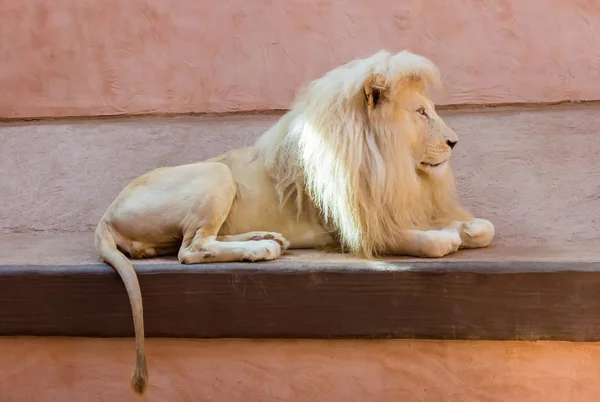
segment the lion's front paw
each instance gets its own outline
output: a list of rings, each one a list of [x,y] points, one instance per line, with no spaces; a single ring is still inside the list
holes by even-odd
[[[422,257],[437,258],[443,257],[458,250],[462,242],[460,234],[456,231],[445,230],[437,231],[426,231],[426,243],[422,250]]]
[[[494,238],[495,232],[494,225],[489,220],[483,219],[476,219],[474,220],[463,223],[462,234],[463,248],[480,248],[489,246]]]

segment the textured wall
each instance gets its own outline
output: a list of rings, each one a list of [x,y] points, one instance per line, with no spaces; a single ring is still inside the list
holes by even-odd
[[[600,345],[587,343],[538,342],[408,341],[397,340],[373,341],[283,341],[147,339],[150,387],[145,398],[135,398],[128,383],[132,370],[134,344],[132,339],[72,339],[42,338],[0,338],[0,399],[4,402],[38,401],[49,402],[143,401],[150,402],[238,402],[371,402],[441,402],[587,402],[598,401],[600,368]]]
[[[0,233],[52,231],[69,232],[92,230],[114,197],[135,177],[157,167],[196,162],[234,148],[252,144],[278,117],[274,116],[236,116],[120,119],[109,121],[100,120],[71,122],[0,124]],[[458,134],[460,139],[453,155],[453,164],[462,201],[474,214],[483,215],[495,223],[499,241],[563,244],[597,240],[600,232],[600,163],[596,162],[600,153],[600,106],[551,106],[542,109],[468,112],[443,112],[444,119]]]
[[[447,90],[437,98],[445,104],[587,100],[600,98],[600,4],[597,0],[418,0],[408,1],[386,0],[357,1],[345,0],[240,0],[220,1],[198,0],[105,0],[101,1],[63,0],[4,1],[0,6],[0,117],[91,115],[148,112],[218,112],[260,109],[286,108],[300,84],[347,60],[385,48],[396,51],[407,47],[432,58],[443,69]]]

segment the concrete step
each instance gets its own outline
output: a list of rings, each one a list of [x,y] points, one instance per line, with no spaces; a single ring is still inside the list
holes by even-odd
[[[595,312],[600,308],[600,250],[597,217],[600,206],[600,164],[596,161],[599,153],[600,106],[570,106],[538,108],[446,111],[442,113],[461,138],[453,158],[459,191],[466,206],[476,214],[494,221],[498,237],[490,249],[465,251],[437,261],[397,258],[373,261],[359,260],[340,255],[295,251],[275,262],[255,264],[217,264],[184,267],[172,259],[136,261],[145,302],[147,336],[324,337],[420,337],[427,338],[600,340],[600,320]],[[201,160],[235,147],[249,145],[277,119],[278,115],[251,115],[247,116],[152,118],[15,123],[0,126],[0,335],[53,335],[128,336],[132,334],[131,312],[122,283],[111,269],[100,262],[93,249],[91,231],[111,201],[131,179],[153,168]]]
[[[237,263],[188,266],[179,264],[174,258],[134,261],[143,294],[146,332],[148,337],[347,338],[392,338],[595,341],[600,340],[600,295],[600,251],[596,243],[571,243],[561,246],[501,245],[479,250],[462,251],[441,260],[394,258],[367,261],[343,255],[306,251],[292,251],[279,260],[266,263]],[[0,248],[3,252],[0,269],[0,335],[39,335],[120,337],[133,335],[130,309],[123,285],[115,272],[99,260],[92,249],[92,233],[0,235]]]

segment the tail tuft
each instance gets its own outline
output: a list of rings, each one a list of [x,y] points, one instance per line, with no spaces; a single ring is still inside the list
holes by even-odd
[[[131,385],[136,393],[141,394],[146,390],[148,379],[148,375],[146,359],[144,353],[140,350],[136,350],[136,361],[135,368],[133,376],[131,380]]]
[[[137,367],[131,380],[131,385],[134,391],[139,394],[143,394],[145,392],[147,384],[147,374],[146,370]]]

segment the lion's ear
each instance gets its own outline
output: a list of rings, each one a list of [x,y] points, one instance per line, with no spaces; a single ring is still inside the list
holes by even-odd
[[[364,90],[369,111],[373,109],[380,105],[387,98],[388,92],[389,87],[385,76],[381,74],[374,74],[367,78],[364,83]]]

